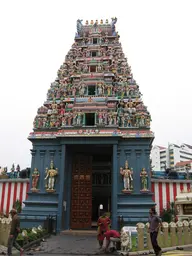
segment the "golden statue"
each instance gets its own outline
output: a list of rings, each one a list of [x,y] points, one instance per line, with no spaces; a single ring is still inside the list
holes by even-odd
[[[40,174],[37,168],[34,168],[34,170],[32,174],[32,186],[31,190],[38,190],[38,187],[37,189],[38,185]]]
[[[56,191],[54,190],[56,177],[58,175],[58,171],[57,167],[56,169],[54,169],[54,165],[52,160],[50,164],[50,169],[46,168],[46,175],[45,180],[47,180],[46,185],[46,190],[49,191]]]
[[[124,170],[121,166],[120,170],[120,174],[123,176],[124,186],[124,191],[131,191],[133,188],[133,178],[132,176],[133,172],[130,168],[129,170],[128,163],[128,162],[126,159],[125,166]]]
[[[142,168],[141,173],[140,171],[141,183],[141,188],[142,186],[141,190],[143,191],[147,191],[148,190],[147,185],[148,185],[147,182],[148,177],[147,179],[148,175],[147,172],[145,168]]]

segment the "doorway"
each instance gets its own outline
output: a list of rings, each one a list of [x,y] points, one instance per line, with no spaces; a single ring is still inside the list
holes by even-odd
[[[110,213],[111,211],[111,181],[112,159],[112,146],[106,145],[71,145],[72,153],[72,170],[71,177],[72,179],[71,186],[70,229],[90,229],[96,227],[97,220],[100,214],[99,207],[101,205],[103,206],[103,210]]]
[[[95,124],[95,113],[85,113],[85,126],[94,126]]]
[[[112,158],[110,152],[110,150],[108,155],[107,152],[106,152],[102,154],[98,152],[97,154],[93,155],[92,164],[92,226],[95,226],[98,219],[100,215],[100,208],[104,211],[109,213],[110,215],[111,207],[111,172],[112,166],[111,162]]]

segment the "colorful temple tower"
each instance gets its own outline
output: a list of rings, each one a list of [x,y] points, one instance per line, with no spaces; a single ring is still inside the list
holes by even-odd
[[[32,155],[30,191],[21,215],[22,223],[29,226],[42,223],[46,216],[52,214],[57,216],[57,230],[68,229],[89,229],[97,220],[99,212],[99,206],[102,205],[104,210],[111,213],[112,227],[117,229],[119,216],[123,216],[125,224],[133,225],[138,222],[147,220],[149,208],[153,205],[151,189],[150,172],[150,162],[149,157],[152,143],[154,136],[150,129],[151,116],[142,100],[138,85],[134,79],[131,70],[123,51],[115,25],[118,19],[113,17],[111,23],[103,20],[82,24],[82,20],[77,20],[77,30],[74,43],[67,54],[63,63],[58,70],[57,77],[48,90],[47,99],[37,112],[34,122],[34,131],[28,136],[33,145]]]

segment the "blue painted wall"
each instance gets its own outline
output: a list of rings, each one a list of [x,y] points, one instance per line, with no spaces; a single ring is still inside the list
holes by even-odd
[[[134,225],[137,222],[147,220],[149,208],[154,204],[151,193],[143,194],[140,191],[141,187],[140,180],[140,172],[143,167],[149,172],[150,168],[150,162],[149,157],[152,140],[151,138],[144,138],[122,139],[117,136],[105,138],[72,138],[48,139],[32,139],[33,144],[31,169],[37,168],[40,172],[39,193],[33,193],[30,191],[21,215],[21,222],[23,227],[27,227],[36,226],[40,224],[43,225],[45,217],[50,214],[57,214],[57,229],[58,233],[62,229],[69,229],[70,227],[71,176],[72,164],[72,159],[69,151],[67,153],[67,145],[72,145],[79,144],[83,146],[94,144],[111,144],[113,148],[112,187],[111,206],[112,204],[112,228],[116,229],[118,226],[118,216],[122,215],[124,219],[125,223]],[[121,166],[124,167],[126,159],[129,163],[129,167],[132,167],[134,172],[133,176],[134,188],[133,192],[130,194],[126,194],[122,193],[123,185],[123,181],[119,171]],[[52,193],[48,193],[45,189],[45,169],[50,167],[51,160],[53,160],[55,168],[58,168],[59,174],[55,184],[56,192]],[[149,174],[148,179],[149,191],[151,187],[150,178],[150,172]]]

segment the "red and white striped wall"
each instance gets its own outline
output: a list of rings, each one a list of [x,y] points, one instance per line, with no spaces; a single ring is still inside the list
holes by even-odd
[[[153,200],[156,204],[156,209],[159,215],[163,209],[167,209],[167,206],[168,208],[170,202],[174,202],[177,195],[182,191],[188,191],[190,190],[192,185],[192,181],[186,180],[160,180],[152,179],[151,190],[154,194],[153,196]]]
[[[151,190],[154,194],[153,196],[153,200],[156,204],[156,209],[159,215],[163,209],[168,207],[169,206],[169,202],[171,202],[175,201],[176,196],[183,190],[183,191],[187,191],[191,189],[192,183],[192,181],[186,180],[170,180],[152,179]],[[29,180],[27,179],[16,179],[14,180],[9,179],[5,180],[0,180],[0,212],[2,212],[8,214],[10,210],[13,206],[13,203],[18,199],[22,202],[26,200],[27,196],[27,193],[29,189]]]
[[[27,179],[19,179],[11,180],[13,179],[9,179],[5,180],[0,180],[0,212],[8,214],[11,209],[13,206],[14,202],[18,199],[22,202],[26,200],[27,197],[27,193],[29,189],[29,180]]]

